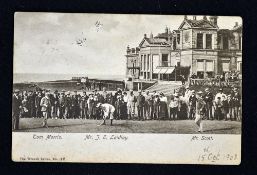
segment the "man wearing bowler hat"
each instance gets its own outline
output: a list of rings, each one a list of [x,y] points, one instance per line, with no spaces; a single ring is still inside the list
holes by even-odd
[[[65,90],[62,90],[60,94],[60,97],[58,99],[59,108],[58,117],[61,119],[65,118],[64,113],[65,115]]]
[[[212,121],[213,117],[212,115],[213,101],[213,94],[211,93],[209,88],[206,88],[205,91],[206,93],[203,98],[206,104],[206,116],[208,120],[211,119]]]

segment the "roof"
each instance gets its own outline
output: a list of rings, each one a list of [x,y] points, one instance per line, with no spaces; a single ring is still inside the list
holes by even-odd
[[[228,29],[219,29],[218,32],[218,34],[229,34],[230,32],[230,30]]]
[[[139,46],[141,47],[144,42],[145,41],[149,43],[149,44],[160,45],[169,45],[169,43],[165,40],[167,39],[159,38],[144,38],[140,44]]]
[[[180,33],[180,31],[178,30],[174,30],[171,32],[176,33]]]
[[[172,36],[172,34],[170,33],[165,33],[167,32],[163,33],[160,33],[156,36],[153,38],[167,38]]]
[[[184,20],[181,24],[179,28],[180,29],[182,29],[185,24],[187,24],[192,28],[196,27],[199,28],[218,28],[217,26],[213,24],[209,21],[207,19],[193,20],[188,19],[184,19]]]
[[[238,31],[242,30],[242,24],[239,25],[235,26],[234,26],[232,30],[233,31]]]

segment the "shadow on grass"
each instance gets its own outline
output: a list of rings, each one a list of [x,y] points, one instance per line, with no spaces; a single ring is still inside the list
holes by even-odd
[[[48,128],[62,127],[69,126],[77,126],[87,124],[85,123],[81,123],[79,124],[68,124],[60,125],[52,126],[48,125]],[[47,128],[45,127],[39,126],[37,127],[32,127],[24,128],[17,130],[13,131],[16,132],[20,132],[24,131],[31,132],[26,130],[33,129]]]
[[[218,131],[224,131],[236,129],[236,127],[231,127],[229,128],[222,128],[216,129],[204,130],[204,132]]]

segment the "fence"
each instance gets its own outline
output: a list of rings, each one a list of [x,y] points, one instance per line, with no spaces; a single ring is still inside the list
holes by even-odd
[[[242,85],[242,80],[232,81],[222,81],[219,79],[194,79],[190,78],[189,81],[189,85],[207,86],[226,87],[241,87]]]

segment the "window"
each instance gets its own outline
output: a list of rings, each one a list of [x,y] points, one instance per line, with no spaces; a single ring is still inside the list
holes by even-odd
[[[206,61],[206,70],[207,76],[208,78],[212,78],[214,75],[214,62],[212,61]]]
[[[147,72],[147,78],[150,79],[150,72]]]
[[[212,49],[212,34],[206,34],[206,49]]]
[[[239,37],[239,50],[242,50],[242,42],[241,44],[242,37]]]
[[[209,72],[213,72],[214,70],[214,66],[213,61],[206,61],[206,71]]]
[[[142,71],[143,70],[143,66],[142,68],[143,64],[142,66],[143,60],[143,55],[141,55],[140,67]]]
[[[223,48],[224,50],[228,50],[228,37],[227,36],[223,36]]]
[[[204,62],[202,60],[198,60],[197,63],[197,71],[204,71]]]
[[[144,70],[146,70],[146,55],[144,55]]]
[[[176,38],[174,38],[173,43],[173,50],[176,50]]]
[[[186,43],[189,42],[189,38],[190,34],[189,31],[185,31],[184,34],[184,40]]]
[[[154,72],[159,65],[159,55],[153,55],[152,61],[153,61],[152,65],[152,69]]]
[[[167,67],[168,65],[168,54],[162,54],[162,66]]]
[[[150,70],[150,55],[148,55],[147,62],[147,70]]]
[[[177,34],[177,43],[180,44],[180,34]]]
[[[197,35],[197,47],[198,49],[202,49],[203,47],[203,34],[199,33]]]
[[[229,61],[225,61],[227,62],[222,62],[222,68],[223,72],[229,72],[229,65],[230,65]]]
[[[158,74],[152,74],[152,79],[158,79]]]

